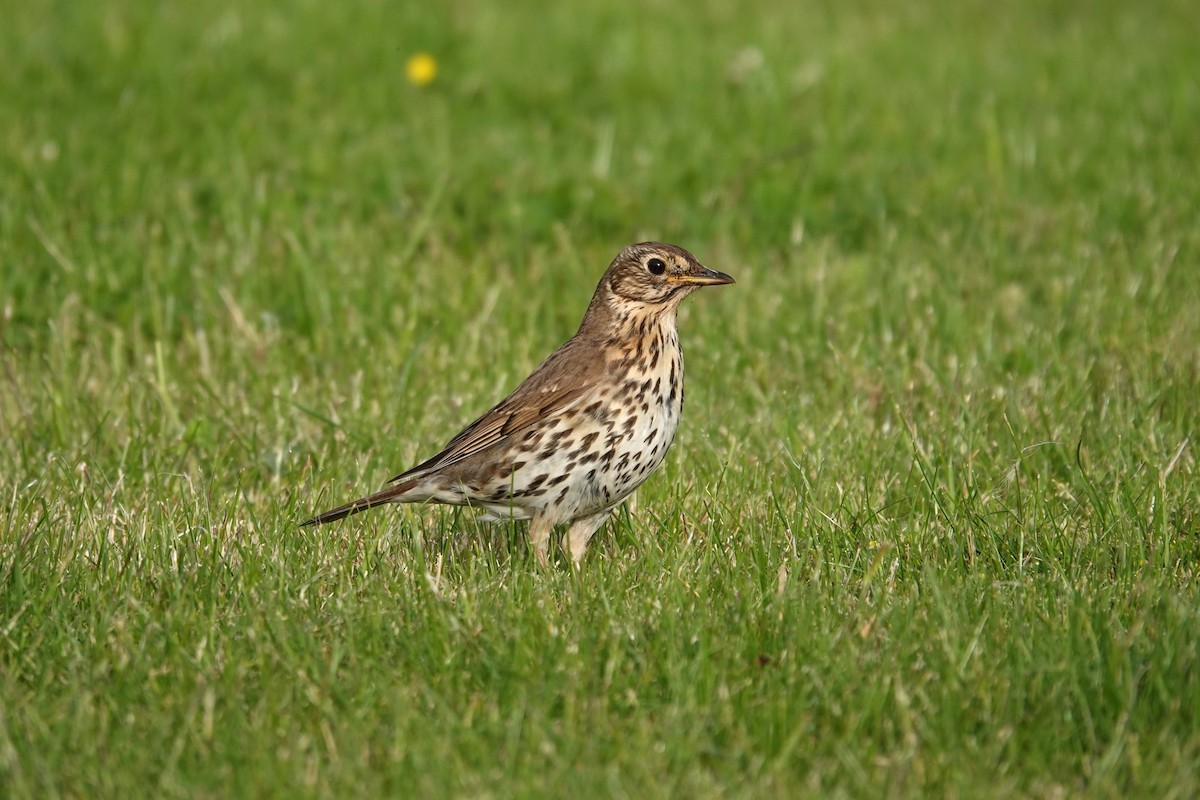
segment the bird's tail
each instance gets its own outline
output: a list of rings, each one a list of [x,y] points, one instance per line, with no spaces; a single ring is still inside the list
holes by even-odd
[[[301,523],[301,526],[313,526],[333,522],[374,507],[396,501],[417,485],[418,481],[412,480],[393,486],[371,495],[356,500],[318,515]]]

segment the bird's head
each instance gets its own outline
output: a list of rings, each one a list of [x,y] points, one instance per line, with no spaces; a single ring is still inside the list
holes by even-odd
[[[691,253],[674,245],[652,242],[627,246],[612,262],[601,282],[598,294],[607,290],[611,301],[617,304],[642,304],[650,306],[676,306],[684,297],[701,286],[731,284],[735,282],[731,276],[708,268],[699,263]]]

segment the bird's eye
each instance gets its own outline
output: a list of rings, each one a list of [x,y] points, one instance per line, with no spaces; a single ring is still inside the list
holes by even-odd
[[[662,275],[666,270],[666,265],[664,261],[658,258],[652,258],[647,263],[647,268],[650,273],[654,275]]]

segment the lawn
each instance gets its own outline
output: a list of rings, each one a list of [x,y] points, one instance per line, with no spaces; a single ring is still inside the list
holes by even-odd
[[[9,2],[0,29],[0,740],[0,797],[30,797],[1193,797],[1200,793],[1200,124],[1200,6],[1192,2],[849,2],[455,3]],[[538,569],[518,529],[484,527],[459,508],[393,507],[311,530],[299,521],[365,492],[428,455],[509,390],[575,330],[599,275],[621,246],[647,238],[679,243],[738,283],[689,298],[681,315],[689,401],[667,464],[597,536],[581,571]],[[405,64],[422,51],[437,60],[432,84],[410,82]]]

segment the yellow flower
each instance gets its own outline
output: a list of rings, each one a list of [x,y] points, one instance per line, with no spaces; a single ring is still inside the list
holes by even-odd
[[[418,53],[409,58],[406,64],[406,73],[408,81],[417,86],[426,86],[433,82],[437,74],[437,62],[434,57],[426,53]]]

